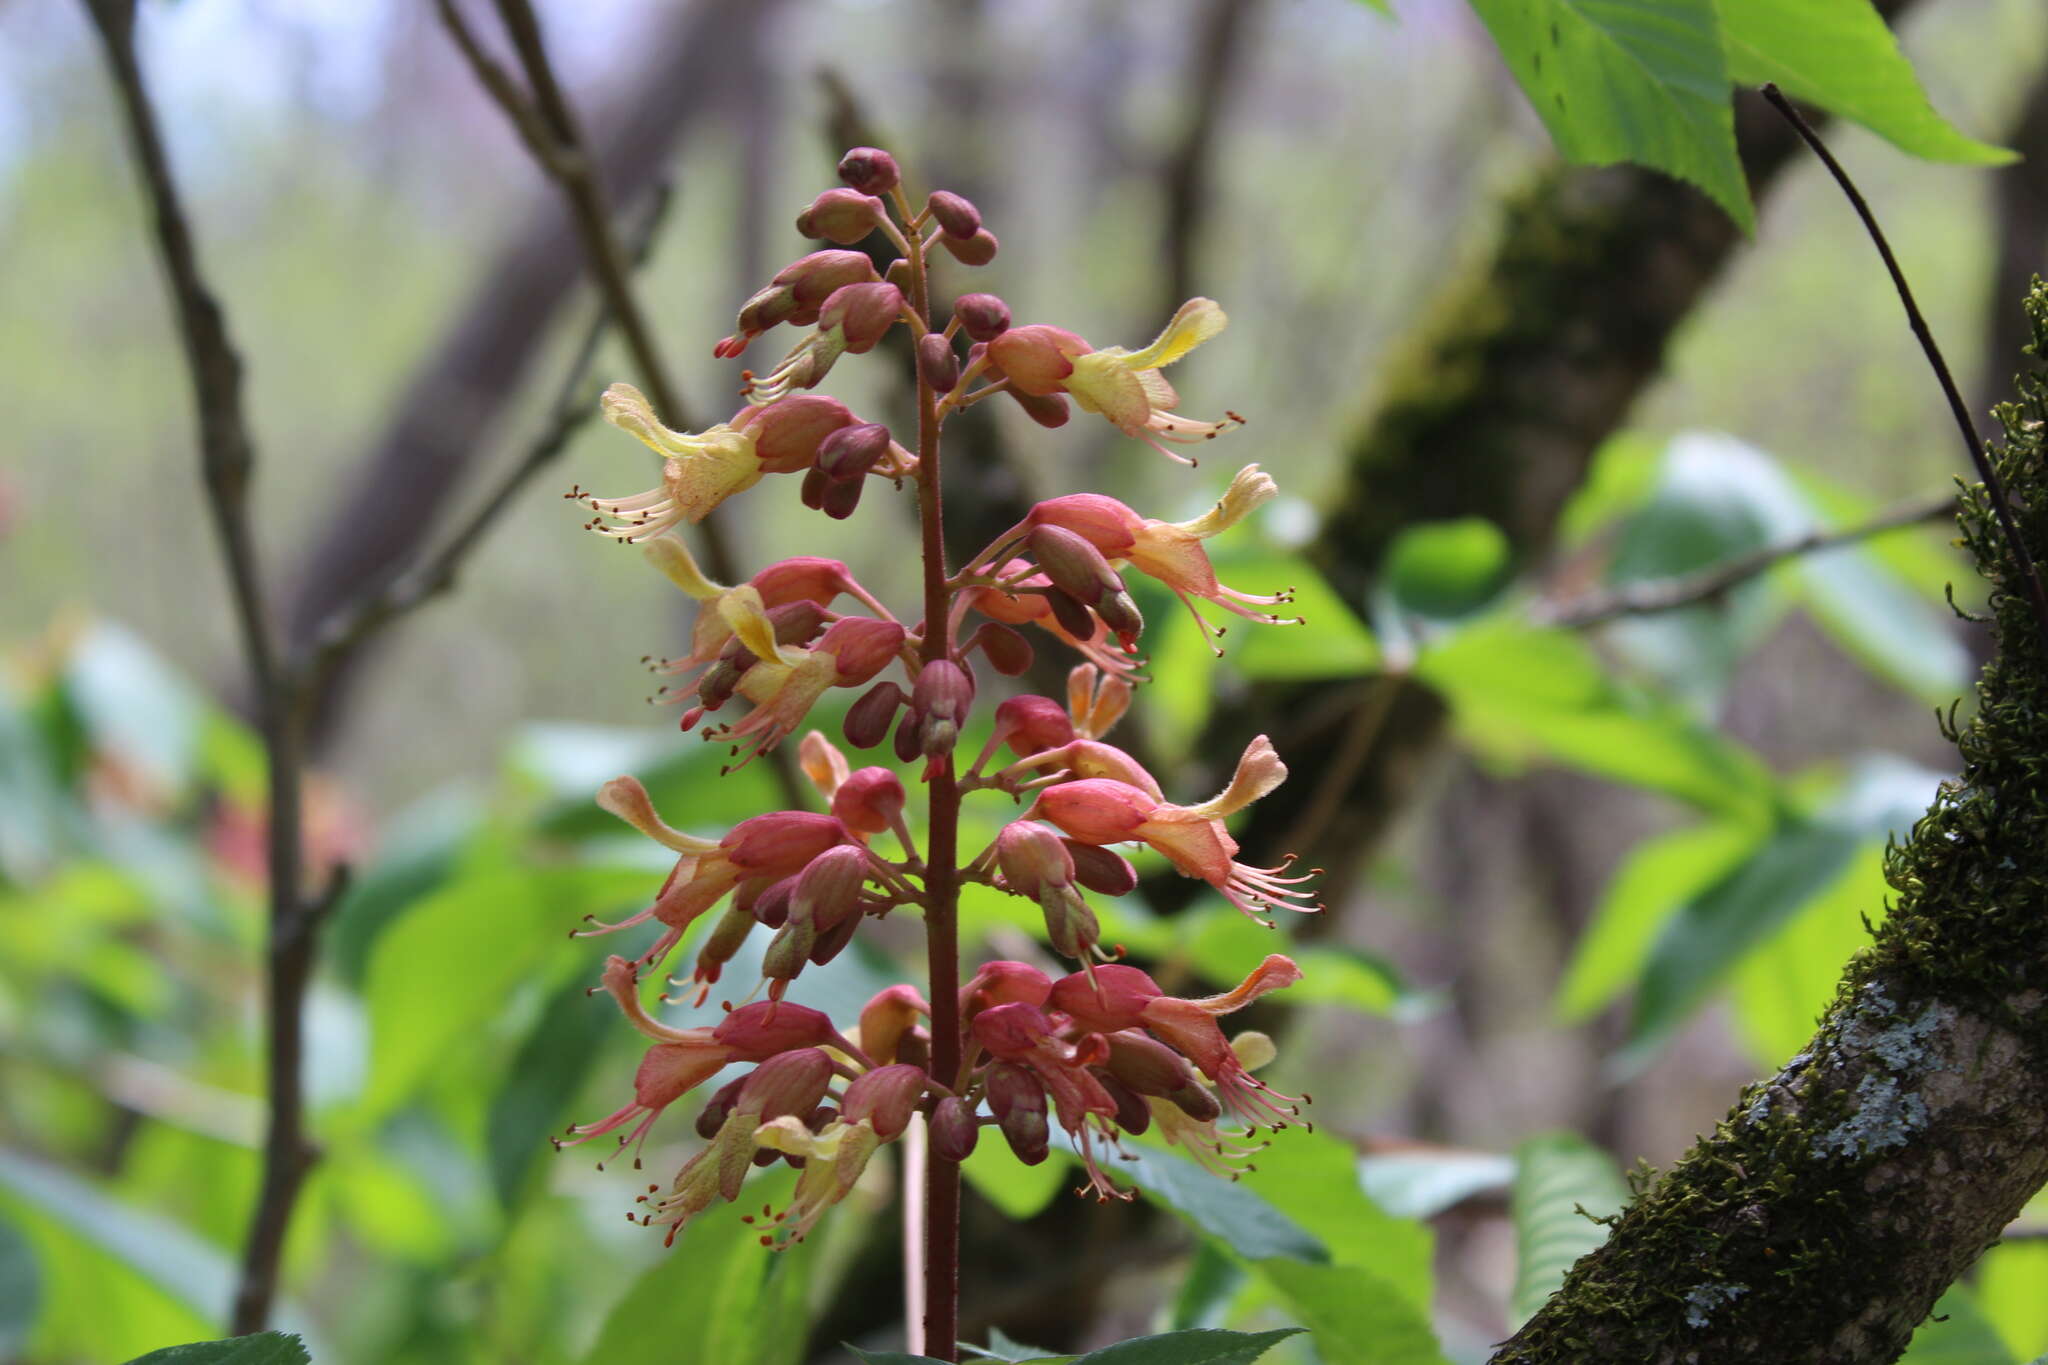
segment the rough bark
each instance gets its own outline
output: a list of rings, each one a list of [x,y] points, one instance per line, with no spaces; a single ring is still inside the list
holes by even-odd
[[[1982,486],[1967,490],[1959,523],[1990,589],[1998,649],[1979,680],[1979,715],[1955,737],[1965,766],[1886,864],[1898,902],[1866,951],[1852,961],[1817,1035],[1774,1078],[1747,1091],[1717,1129],[1620,1217],[1605,1245],[1575,1266],[1559,1292],[1494,1358],[1497,1365],[1587,1361],[1706,1362],[1763,1359],[1848,1365],[1895,1360],[1943,1290],[1986,1248],[2048,1177],[2048,945],[2040,932],[2048,902],[2048,810],[2038,774],[2048,757],[2048,669],[2012,547],[2000,537]],[[2048,547],[2048,382],[2038,373],[2021,379],[2021,403],[2000,409],[2008,440],[1993,461],[2012,493],[2021,534],[2037,557]],[[2036,353],[2048,352],[2048,288],[2036,281],[2025,304]]]

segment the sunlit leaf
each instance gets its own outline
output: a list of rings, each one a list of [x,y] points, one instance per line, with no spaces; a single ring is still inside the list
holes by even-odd
[[[1899,1357],[1899,1365],[2014,1365],[2015,1356],[2008,1350],[1981,1310],[1973,1292],[1963,1285],[1953,1285],[1941,1296],[1927,1318],[1915,1332],[1905,1354]]]
[[[1717,0],[1730,76],[1744,86],[1774,81],[1789,94],[1862,124],[1906,152],[1931,160],[1994,165],[2015,160],[2015,153],[1969,138],[1934,110],[1897,41],[1870,0]]]
[[[1883,871],[1882,841],[1869,841],[1852,854],[1838,878],[1809,901],[1779,931],[1748,954],[1733,973],[1735,1030],[1759,1067],[1774,1067],[1805,1045],[1830,1002],[1850,955],[1870,942],[1864,921],[1878,922],[1890,888]]]
[[[1286,1305],[1309,1328],[1318,1357],[1327,1365],[1444,1365],[1445,1360],[1425,1309],[1416,1305],[1380,1276],[1357,1266],[1313,1265],[1284,1259],[1261,1262],[1256,1268],[1279,1290]]]
[[[1291,604],[1273,609],[1283,615],[1304,617],[1307,625],[1257,625],[1211,609],[1212,617],[1228,626],[1222,644],[1229,667],[1244,678],[1260,681],[1294,681],[1360,676],[1370,671],[1379,661],[1379,650],[1372,633],[1310,562],[1302,556],[1263,551],[1220,553],[1213,557],[1219,580],[1233,588],[1264,595],[1289,587],[1295,594]]]
[[[1432,1292],[1433,1231],[1424,1223],[1390,1214],[1373,1202],[1365,1190],[1354,1145],[1325,1131],[1296,1126],[1265,1135],[1272,1145],[1258,1158],[1259,1171],[1240,1182],[1323,1245],[1327,1256],[1310,1258],[1369,1269],[1426,1315]],[[1241,1244],[1233,1248],[1248,1259],[1264,1258]]]
[[[1529,1139],[1518,1145],[1511,1208],[1518,1249],[1516,1282],[1511,1296],[1511,1320],[1518,1324],[1534,1314],[1562,1282],[1572,1263],[1604,1242],[1609,1230],[1586,1216],[1609,1216],[1620,1212],[1628,1193],[1611,1157],[1576,1136],[1559,1134]]]
[[[162,1348],[131,1360],[128,1365],[308,1365],[310,1357],[302,1341],[297,1336],[272,1331],[207,1342],[201,1342]]]
[[[1395,608],[1405,614],[1437,620],[1449,620],[1471,614],[1486,605],[1502,586],[1509,564],[1509,549],[1505,535],[1495,523],[1477,516],[1455,520],[1418,523],[1401,530],[1386,553],[1379,583]]]
[[[1478,1193],[1507,1190],[1514,1174],[1514,1159],[1501,1154],[1441,1148],[1422,1148],[1377,1152],[1359,1159],[1360,1180],[1369,1197],[1390,1215],[1406,1219],[1427,1219]]]
[[[1713,0],[1473,0],[1473,7],[1491,31],[1508,66],[1566,159],[1586,165],[1632,161],[1698,184],[1747,231],[1753,226],[1753,211],[1736,151],[1729,86]]]
[[[2011,1239],[1988,1250],[1977,1264],[1974,1291],[1980,1308],[2014,1358],[2031,1361],[2048,1349],[2048,1296],[2041,1292],[2048,1279],[2048,1241]]]
[[[1020,1221],[1037,1215],[1072,1182],[1072,1172],[1064,1153],[1054,1149],[1045,1161],[1029,1166],[1018,1160],[994,1130],[987,1130],[961,1169],[968,1184],[1012,1221]]]

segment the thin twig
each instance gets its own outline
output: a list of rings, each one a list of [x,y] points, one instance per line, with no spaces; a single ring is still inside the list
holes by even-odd
[[[364,599],[353,602],[330,617],[317,632],[308,668],[308,696],[317,694],[332,671],[356,649],[386,625],[454,587],[464,560],[482,541],[508,505],[538,473],[554,461],[598,407],[588,388],[590,367],[614,314],[601,307],[586,327],[550,405],[548,420],[521,458],[508,469],[485,498],[435,552]],[[656,199],[631,245],[634,268],[645,265],[673,197],[665,184],[657,188]]]
[[[1953,492],[1900,503],[1866,522],[1839,530],[1816,529],[1683,575],[1634,583],[1568,600],[1538,605],[1530,614],[1539,624],[1574,629],[1596,626],[1623,616],[1665,612],[1717,599],[1741,584],[1764,573],[1786,560],[1851,544],[1879,534],[1952,516],[1957,503]]]
[[[303,1001],[311,975],[319,903],[304,898],[300,790],[301,737],[294,715],[295,681],[278,656],[247,516],[247,499],[256,453],[242,402],[242,370],[223,314],[204,276],[134,48],[134,0],[86,0],[86,8],[104,44],[135,160],[154,219],[155,236],[195,397],[199,450],[208,508],[225,561],[267,763],[268,936],[265,987],[267,1122],[262,1152],[262,1173],[232,1311],[233,1332],[241,1335],[263,1327],[274,1299],[285,1232],[313,1152],[303,1126]]]
[[[2031,552],[2019,534],[2002,481],[1998,478],[1943,356],[1919,310],[1899,264],[1873,214],[1852,180],[1815,132],[1774,83],[1766,83],[1760,92],[1789,122],[1827,168],[1862,221],[1888,270],[1912,328],[1937,378],[1968,449],[1979,480],[1984,484],[2003,536],[2024,579],[2039,633],[2038,648],[2048,654],[2048,597]]]

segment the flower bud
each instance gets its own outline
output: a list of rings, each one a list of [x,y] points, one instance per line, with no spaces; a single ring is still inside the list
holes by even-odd
[[[1115,1124],[1135,1136],[1144,1133],[1151,1124],[1151,1110],[1143,1099],[1124,1084],[1113,1073],[1098,1070],[1095,1074],[1097,1082],[1116,1104]]]
[[[1048,698],[1031,693],[1004,699],[995,712],[995,732],[1018,757],[1026,757],[1067,744],[1075,738],[1072,722],[1066,710]]]
[[[1007,677],[1017,677],[1029,670],[1035,656],[1031,644],[1021,632],[999,622],[984,622],[968,640],[966,651],[979,647],[997,673]]]
[[[854,703],[849,709],[844,720],[842,732],[848,743],[858,749],[872,749],[885,738],[898,706],[906,699],[901,687],[893,681],[884,681],[877,684]]]
[[[972,267],[986,265],[996,257],[999,244],[995,235],[983,227],[964,239],[943,232],[938,240],[941,245],[962,264]]]
[[[928,663],[921,669],[914,686],[911,703],[913,713],[920,718],[919,751],[927,757],[935,757],[951,750],[971,707],[975,690],[971,674],[950,660],[938,659]]]
[[[695,1128],[699,1136],[707,1141],[714,1140],[733,1110],[738,1096],[748,1077],[743,1076],[734,1079],[716,1091],[696,1119]]]
[[[1005,960],[986,962],[961,991],[961,1012],[964,1016],[995,1005],[1017,1003],[1039,1006],[1046,1003],[1052,986],[1051,980],[1041,971],[1025,963]]]
[[[1007,330],[1011,322],[1011,312],[1007,304],[997,296],[987,293],[973,293],[959,297],[954,304],[954,315],[959,320],[962,329],[973,342],[987,343]]]
[[[847,520],[856,510],[865,490],[865,480],[838,482],[825,478],[815,488],[815,502],[810,495],[814,488],[809,475],[822,473],[814,469],[807,474],[804,486],[805,501],[835,520]]]
[[[794,473],[812,464],[828,435],[855,422],[852,412],[837,400],[825,395],[799,394],[749,408],[734,419],[732,426],[753,436],[755,455],[765,473]]]
[[[743,1082],[735,1102],[735,1111],[757,1113],[765,1120],[790,1115],[807,1115],[823,1098],[833,1075],[831,1058],[820,1049],[813,1047],[786,1052],[763,1061]]]
[[[1075,883],[1104,896],[1118,897],[1129,893],[1137,885],[1137,871],[1130,861],[1111,849],[1068,840],[1068,850],[1075,867]]]
[[[1096,614],[1110,630],[1116,634],[1126,650],[1133,649],[1143,629],[1143,618],[1134,600],[1127,591],[1119,590],[1105,594],[1094,606]]]
[[[928,196],[926,211],[948,237],[963,239],[972,238],[981,228],[981,216],[975,205],[961,195],[939,189]]]
[[[904,308],[904,296],[897,286],[884,282],[843,286],[826,299],[820,311],[819,330],[825,333],[838,332],[843,336],[845,349],[850,354],[863,354],[872,348],[900,318]]]
[[[891,439],[889,429],[881,423],[863,423],[840,428],[823,439],[816,451],[816,467],[835,483],[864,477],[890,449]]]
[[[923,1069],[903,1063],[879,1067],[855,1079],[846,1088],[842,1113],[847,1122],[867,1121],[882,1140],[889,1141],[902,1134],[921,1101],[928,1078]]]
[[[712,1031],[713,1040],[734,1050],[734,1060],[759,1061],[795,1048],[843,1045],[828,1016],[817,1010],[788,1002],[758,1001],[731,1011]]]
[[[864,1005],[859,1015],[858,1034],[861,1049],[874,1061],[885,1064],[899,1059],[897,1055],[900,1044],[915,1026],[918,1018],[929,1013],[927,1003],[915,988],[906,984],[899,984],[880,991]]]
[[[996,861],[1009,891],[1038,900],[1048,889],[1071,885],[1075,866],[1065,844],[1056,832],[1044,825],[1030,820],[1017,820],[1005,825],[996,838]]]
[[[1049,587],[1039,592],[1050,608],[1057,624],[1071,635],[1084,640],[1091,638],[1095,632],[1095,620],[1086,607],[1072,595],[1057,587]]]
[[[805,920],[822,930],[859,917],[861,892],[869,871],[869,854],[858,845],[844,844],[828,850],[812,861],[797,878],[790,905],[790,922]]]
[[[1190,1062],[1172,1049],[1142,1031],[1131,1029],[1105,1034],[1109,1049],[1108,1072],[1136,1094],[1172,1098],[1188,1090],[1203,1090],[1200,1077]]]
[[[853,913],[836,925],[820,932],[807,955],[811,964],[821,966],[828,964],[849,946],[862,922],[862,914]]]
[[[763,955],[762,976],[770,982],[770,1000],[781,1002],[781,987],[794,980],[809,963],[811,951],[818,944],[819,936],[815,923],[792,915],[770,942]]]
[[[816,642],[815,651],[832,656],[835,662],[835,685],[849,687],[864,684],[897,659],[907,634],[899,623],[868,617],[846,616],[833,623]]]
[[[939,395],[950,393],[958,383],[960,371],[957,355],[949,339],[940,332],[929,332],[919,339],[917,346],[918,373]]]
[[[774,881],[748,903],[748,912],[757,922],[768,928],[779,929],[786,923],[797,877],[793,875]]]
[[[756,921],[750,910],[735,904],[723,913],[700,947],[694,974],[695,981],[709,984],[718,980],[724,964],[730,960],[744,943]]]
[[[999,1061],[990,1067],[987,1074],[987,1095],[991,1109],[1006,1140],[1017,1157],[1027,1165],[1040,1164],[1049,1154],[1049,1128],[1045,1093],[1039,1081],[1023,1066]]]
[[[1046,524],[1034,527],[1026,538],[1025,547],[1051,582],[1085,605],[1095,608],[1106,595],[1125,592],[1124,583],[1099,550],[1085,539],[1061,526]]]
[[[1155,981],[1144,971],[1119,964],[1098,965],[1091,974],[1076,972],[1055,982],[1048,997],[1048,1007],[1070,1016],[1081,1028],[1105,1034],[1142,1026],[1144,1007],[1164,994]]]
[[[863,194],[882,195],[900,184],[900,172],[895,160],[888,152],[872,147],[856,147],[845,153],[838,164],[837,173],[844,182]]]
[[[1039,898],[1050,944],[1061,957],[1086,961],[1101,938],[1099,921],[1084,899],[1071,885],[1046,892]]]
[[[809,254],[788,266],[774,276],[773,283],[788,288],[799,310],[797,321],[805,321],[801,314],[807,312],[814,315],[807,320],[814,322],[816,311],[828,296],[844,285],[873,282],[878,279],[872,259],[864,251],[828,250]]]
[[[899,761],[906,763],[914,762],[922,756],[922,720],[915,710],[906,709],[896,729],[892,744],[892,751]]]
[[[908,297],[911,290],[912,282],[910,264],[907,258],[898,257],[887,268],[883,277],[885,281],[895,286]]]
[[[799,871],[825,849],[847,841],[845,826],[831,816],[805,811],[775,811],[743,820],[720,843],[731,863],[744,871],[767,871],[773,868],[783,869],[786,874]]]
[[[800,646],[809,644],[825,627],[824,610],[814,602],[802,600],[768,609],[767,613],[777,644]]]
[[[930,1119],[931,1151],[941,1159],[954,1162],[965,1161],[975,1149],[978,1139],[979,1122],[968,1104],[957,1096],[944,1096],[937,1102]]]
[[[906,794],[901,780],[893,770],[883,767],[865,767],[851,774],[842,782],[832,798],[832,813],[854,830],[871,834],[886,831],[906,807]]]
[[[860,242],[884,222],[884,207],[880,199],[847,188],[832,188],[821,193],[796,219],[796,229],[802,236],[826,239],[846,247]]]
[[[715,358],[730,359],[741,355],[752,338],[780,323],[795,318],[801,307],[792,290],[782,285],[770,285],[752,295],[742,306],[737,317],[734,334],[723,339],[714,346]]]
[[[1022,410],[1037,424],[1048,429],[1056,429],[1065,425],[1071,416],[1068,400],[1064,394],[1034,395],[1012,389],[1007,391]]]

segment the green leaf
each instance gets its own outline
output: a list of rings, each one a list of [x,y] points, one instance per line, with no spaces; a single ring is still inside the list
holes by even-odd
[[[1245,1272],[1213,1239],[1202,1238],[1174,1296],[1167,1326],[1176,1331],[1220,1325],[1229,1310],[1231,1300],[1245,1282]]]
[[[594,1344],[582,1358],[585,1365],[606,1365],[632,1359],[688,1361],[709,1365],[765,1365],[764,1303],[780,1299],[771,1286],[778,1276],[807,1274],[815,1244],[806,1241],[779,1252],[759,1246],[760,1227],[741,1221],[739,1206],[785,1203],[794,1185],[794,1172],[779,1168],[749,1182],[736,1206],[720,1205],[696,1219],[652,1267],[644,1272],[608,1314]]]
[[[586,914],[614,913],[651,893],[659,879],[639,871],[568,866],[522,866],[509,858],[496,858],[485,868],[457,878],[417,904],[379,937],[370,959],[365,994],[372,1030],[370,1081],[361,1102],[362,1117],[379,1118],[409,1097],[433,1067],[500,1013],[506,996],[524,982],[556,980],[585,958],[567,951],[563,936]]]
[[[1518,1246],[1517,1276],[1511,1298],[1511,1321],[1517,1325],[1531,1317],[1560,1285],[1573,1262],[1605,1242],[1609,1230],[1584,1215],[1607,1216],[1620,1212],[1628,1193],[1611,1157],[1577,1137],[1560,1134],[1527,1139],[1516,1148],[1517,1167],[1510,1207]]]
[[[1785,576],[1798,587],[1800,598],[1835,642],[1872,670],[1930,704],[1943,705],[1963,692],[1974,664],[1956,633],[1946,607],[1933,607],[1886,569],[1868,544],[1856,544],[1801,556],[1784,568]]]
[[[1424,1309],[1411,1302],[1383,1278],[1361,1267],[1305,1264],[1294,1260],[1262,1261],[1257,1268],[1275,1287],[1288,1305],[1310,1330],[1317,1354],[1325,1365],[1443,1365],[1445,1359]]]
[[[375,861],[353,879],[336,908],[323,940],[323,953],[350,985],[361,987],[377,937],[416,903],[443,885],[460,867],[464,843],[475,833],[481,813],[478,803],[460,795],[437,795],[413,804],[392,821],[379,844]]]
[[[1050,1204],[1070,1178],[1068,1163],[1061,1152],[1055,1149],[1044,1162],[1028,1166],[1016,1158],[1006,1145],[992,1134],[977,1143],[975,1150],[961,1166],[966,1182],[1011,1220],[1020,1221],[1034,1216]]]
[[[1322,1131],[1292,1127],[1268,1135],[1270,1147],[1259,1159],[1259,1170],[1243,1181],[1279,1212],[1320,1242],[1328,1257],[1305,1258],[1370,1269],[1427,1314],[1432,1293],[1433,1234],[1426,1224],[1389,1214],[1366,1195],[1358,1154],[1351,1144]],[[1233,1248],[1248,1260],[1264,1258],[1239,1243]]]
[[[1580,1021],[1592,1015],[1632,985],[1648,958],[1659,930],[1680,908],[1752,856],[1770,830],[1768,826],[1718,819],[1645,840],[1631,851],[1611,879],[1588,928],[1579,941],[1559,993],[1557,1011],[1565,1021]]]
[[[193,771],[202,709],[195,694],[137,634],[112,624],[97,624],[77,642],[64,662],[64,686],[96,749],[103,750],[140,769],[152,781],[174,791],[180,789]]]
[[[131,1360],[128,1365],[307,1365],[310,1357],[302,1341],[294,1335],[270,1331],[221,1340],[166,1347]]]
[[[865,1365],[946,1365],[934,1357],[890,1351],[870,1352],[853,1346],[849,1343],[844,1347]]]
[[[619,1021],[617,1012],[590,998],[583,982],[572,979],[549,1000],[516,1053],[505,1079],[493,1098],[485,1130],[489,1170],[501,1207],[512,1209],[538,1156],[549,1149],[546,1140],[558,1125],[566,1104],[571,1103],[606,1039],[613,1034]]]
[[[1908,153],[1931,160],[1979,164],[2003,164],[2016,159],[2016,153],[1967,137],[1934,110],[1889,27],[1868,0],[1718,0],[1729,74],[1744,85],[1775,82],[1790,94],[1864,125]]]
[[[1753,230],[1753,212],[1735,145],[1729,86],[1713,0],[1473,0],[1474,8],[1493,35],[1508,66],[1567,160],[1596,166],[1629,160],[1695,183],[1716,200],[1745,231]]]
[[[1126,1147],[1129,1160],[1113,1159],[1103,1163],[1108,1173],[1171,1208],[1198,1229],[1218,1239],[1248,1261],[1279,1257],[1316,1261],[1329,1260],[1329,1252],[1322,1242],[1252,1189],[1248,1181],[1235,1182],[1213,1175],[1185,1157],[1155,1147],[1133,1144]]]
[[[1979,1308],[2016,1359],[2032,1360],[2048,1348],[2048,1297],[2041,1293],[2042,1284],[2048,1284],[2048,1243],[2037,1241],[2006,1241],[1986,1252],[1978,1263],[1974,1288]]]
[[[1509,563],[1509,549],[1504,532],[1493,522],[1476,516],[1455,520],[1418,523],[1402,530],[1388,548],[1380,580],[1396,608],[1408,614],[1434,620],[1450,620],[1467,616],[1483,607],[1497,594],[1505,579]]]
[[[1839,877],[1804,906],[1780,930],[1744,958],[1733,974],[1736,1032],[1759,1067],[1772,1067],[1805,1046],[1833,995],[1845,965],[1854,952],[1868,944],[1865,916],[1875,923],[1891,890],[1884,874],[1882,841],[1869,841],[1857,848]]]
[[[1242,677],[1257,681],[1297,681],[1360,676],[1375,668],[1381,655],[1373,634],[1312,563],[1298,555],[1255,551],[1219,554],[1213,558],[1219,580],[1232,587],[1264,595],[1289,587],[1294,593],[1292,604],[1275,610],[1303,617],[1307,625],[1260,625],[1225,616],[1228,632],[1222,642],[1227,663]]]
[[[1076,1358],[1070,1355],[1054,1356],[1041,1349],[1016,1342],[997,1328],[991,1328],[989,1343],[986,1347],[963,1343],[960,1349],[976,1359],[1003,1362],[1007,1365],[1047,1365],[1051,1362],[1071,1362]]]
[[[1955,1284],[1938,1300],[1928,1318],[1916,1330],[1905,1354],[1899,1358],[1899,1365],[2012,1365],[2016,1357],[2007,1349],[1979,1307],[1970,1289]]]
[[[35,1322],[42,1295],[42,1278],[33,1245],[25,1235],[9,1221],[0,1218],[0,1358],[10,1358],[19,1352]]]
[[[1673,705],[1625,689],[1608,677],[1586,641],[1566,632],[1532,627],[1504,618],[1489,618],[1434,641],[1419,656],[1414,670],[1452,705],[1460,735],[1483,754],[1510,762],[1543,757],[1611,779],[1659,791],[1707,810],[1752,817],[1769,805],[1770,776],[1753,754],[1700,725]]]
[[[1358,1163],[1360,1182],[1370,1198],[1389,1214],[1402,1219],[1428,1219],[1475,1194],[1508,1188],[1515,1170],[1513,1159],[1501,1154],[1443,1148],[1392,1151],[1365,1156]]]
[[[1292,1327],[1257,1333],[1245,1333],[1215,1329],[1195,1329],[1126,1340],[1081,1356],[1074,1365],[1252,1365],[1277,1343],[1302,1332],[1302,1328]]]

